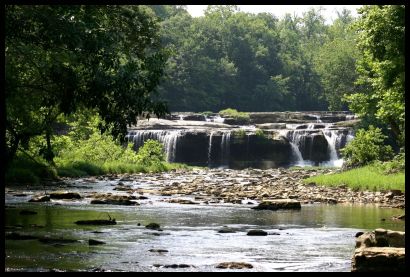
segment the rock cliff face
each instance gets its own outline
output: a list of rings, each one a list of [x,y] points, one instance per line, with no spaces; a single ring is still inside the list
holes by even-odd
[[[380,272],[382,271],[405,272],[405,232],[394,231],[382,229],[377,229],[373,231],[364,233],[357,237],[356,242],[356,248],[352,260],[352,272]]]
[[[336,120],[351,120],[353,116],[346,113],[314,112],[309,113],[293,112],[274,112],[270,113],[250,113],[250,120],[246,122],[241,122],[231,118],[222,118],[216,114],[207,116],[191,113],[172,114],[163,119],[140,120],[138,125],[129,129],[128,140],[134,143],[135,151],[148,139],[154,139],[163,142],[168,161],[201,166],[239,168],[253,167],[265,169],[275,167],[288,166],[305,162],[315,165],[339,159],[339,151],[353,136],[352,129],[348,127],[337,127],[332,123]]]

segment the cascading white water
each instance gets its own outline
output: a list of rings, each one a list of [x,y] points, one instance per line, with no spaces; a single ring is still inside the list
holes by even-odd
[[[339,137],[334,130],[322,130],[323,134],[328,143],[328,148],[330,159],[329,161],[322,163],[322,165],[326,166],[334,166],[341,167],[343,164],[343,159],[339,159],[337,153],[336,149],[338,141],[339,141]]]
[[[231,131],[227,131],[222,134],[221,143],[221,162],[223,166],[225,166],[229,164],[230,148],[230,143]]]
[[[164,149],[166,156],[168,162],[174,162],[176,155],[176,150],[178,138],[182,132],[179,130],[137,130],[139,131],[134,131],[127,135],[129,141],[132,141],[134,144],[134,149],[137,149],[143,145],[145,141],[149,139],[153,139],[158,141],[164,144]]]
[[[208,159],[207,163],[209,167],[211,165],[212,151],[212,141],[213,135],[215,132],[216,131],[211,131],[209,139],[208,152]]]
[[[288,130],[280,130],[279,132],[280,134],[288,139],[291,147],[293,159],[294,160],[293,165],[296,166],[302,166],[300,167],[312,165],[312,162],[308,161],[309,160],[304,160],[301,152],[299,148],[301,146],[302,148],[305,142],[306,134],[306,132],[304,131]]]

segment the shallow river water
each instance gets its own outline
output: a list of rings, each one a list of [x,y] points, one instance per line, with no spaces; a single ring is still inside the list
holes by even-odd
[[[6,193],[5,230],[38,236],[45,236],[76,239],[78,242],[66,244],[45,244],[35,240],[5,240],[6,257],[5,261],[6,271],[46,271],[50,270],[121,271],[225,271],[215,266],[222,262],[245,262],[253,265],[253,269],[243,269],[239,271],[350,271],[352,254],[354,250],[355,234],[360,231],[382,228],[404,231],[404,221],[390,220],[393,215],[403,214],[403,210],[379,207],[372,205],[336,205],[316,204],[302,205],[301,211],[260,211],[249,209],[254,205],[238,204],[212,204],[186,205],[163,202],[159,200],[167,197],[156,196],[140,202],[141,206],[90,205],[88,201],[53,201],[49,203],[27,203],[28,197],[15,197]],[[117,225],[103,226],[80,226],[73,223],[78,220],[95,219],[108,219],[108,215],[117,220]],[[100,182],[96,184],[89,184],[88,188],[94,191],[97,186],[103,191],[112,190],[111,182]],[[261,229],[268,232],[268,236],[246,236],[249,229]],[[160,223],[162,231],[148,230],[144,226],[152,222]],[[236,233],[217,233],[224,225],[235,229]],[[89,246],[88,239],[104,241],[105,245]],[[24,208],[38,213],[34,215],[19,215]],[[152,249],[160,249],[169,251],[162,253],[148,251]],[[181,264],[190,266],[181,268],[166,267]],[[85,189],[76,189],[81,192]]]

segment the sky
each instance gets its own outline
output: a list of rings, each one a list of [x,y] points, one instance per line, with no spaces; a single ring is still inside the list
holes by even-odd
[[[266,12],[271,13],[280,18],[287,13],[294,14],[294,13],[298,16],[302,16],[302,14],[312,7],[318,8],[322,7],[323,9],[322,13],[326,20],[326,23],[330,24],[337,16],[336,11],[342,11],[343,7],[351,11],[352,16],[357,16],[356,9],[362,6],[360,5],[237,5],[240,11],[254,13]],[[202,16],[205,9],[206,9],[207,5],[187,5],[187,10],[193,17]]]

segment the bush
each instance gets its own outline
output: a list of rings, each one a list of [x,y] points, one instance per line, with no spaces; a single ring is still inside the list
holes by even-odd
[[[220,116],[232,118],[240,120],[249,121],[250,119],[249,113],[243,112],[239,112],[235,109],[228,108],[228,109],[223,110],[219,111],[219,114]]]
[[[393,174],[403,172],[405,171],[405,152],[401,152],[395,156],[391,161],[382,162],[378,162],[374,164],[385,174]]]
[[[371,163],[375,161],[387,161],[393,157],[393,151],[391,146],[383,144],[387,136],[383,135],[380,128],[374,128],[371,124],[368,130],[359,129],[354,139],[343,149],[341,149],[342,156],[346,159],[345,165],[348,167],[354,167],[366,165]]]
[[[262,131],[264,130],[258,129],[257,129],[255,133],[255,135],[262,138],[266,138],[266,136],[264,132]]]
[[[239,130],[235,130],[233,133],[233,134],[235,137],[244,138],[246,135],[246,131],[242,129],[237,129]]]
[[[165,162],[165,153],[163,147],[163,145],[159,142],[155,140],[150,139],[146,141],[145,141],[143,146],[139,148],[137,155],[137,163],[142,165],[145,166],[157,166],[162,163]]]

